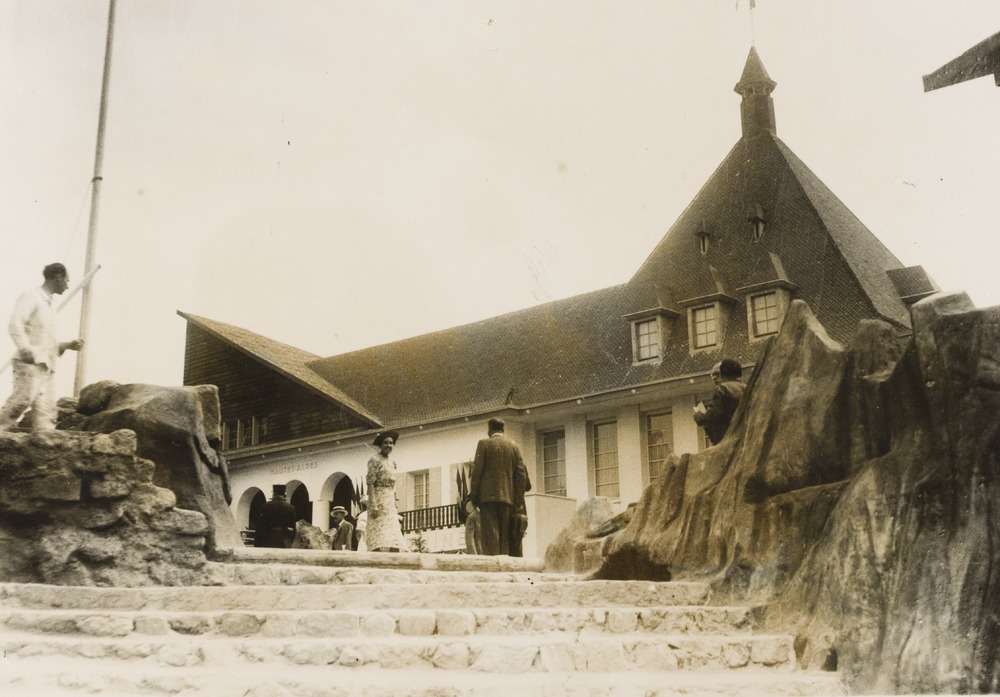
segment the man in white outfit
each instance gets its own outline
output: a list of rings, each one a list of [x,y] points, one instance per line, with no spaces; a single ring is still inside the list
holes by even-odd
[[[13,379],[13,392],[0,412],[0,430],[11,430],[28,408],[32,409],[33,430],[50,430],[55,427],[56,415],[54,370],[57,358],[67,350],[79,350],[83,344],[81,339],[60,343],[56,337],[55,311],[52,305],[54,296],[61,294],[68,288],[68,275],[64,264],[54,262],[43,269],[44,282],[42,286],[28,290],[18,298],[9,323],[9,332],[17,349],[12,359]]]

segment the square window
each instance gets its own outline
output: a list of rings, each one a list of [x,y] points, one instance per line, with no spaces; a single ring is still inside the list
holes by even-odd
[[[660,339],[659,324],[656,318],[635,323],[635,336],[636,358],[639,361],[655,359],[660,357]]]
[[[714,346],[718,343],[718,312],[717,305],[713,304],[692,309],[692,339],[694,348],[699,349]]]

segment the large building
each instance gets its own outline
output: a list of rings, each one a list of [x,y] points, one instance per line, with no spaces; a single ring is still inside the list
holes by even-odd
[[[215,384],[219,387],[224,423],[224,445],[230,464],[237,522],[252,527],[255,509],[273,484],[286,484],[300,515],[325,529],[330,505],[349,505],[355,488],[363,482],[373,436],[386,428],[400,431],[398,502],[406,514],[404,529],[443,529],[431,547],[461,548],[458,536],[448,537],[458,493],[455,475],[467,466],[491,416],[502,416],[525,455],[534,486],[528,500],[530,524],[525,554],[539,554],[583,499],[604,495],[623,508],[638,498],[672,452],[694,452],[707,445],[691,414],[693,405],[712,394],[709,367],[728,356],[752,368],[767,338],[777,333],[791,299],[805,299],[834,339],[847,342],[862,319],[883,319],[903,334],[909,331],[908,304],[936,290],[920,267],[905,268],[776,135],[772,81],[753,48],[735,90],[741,97],[742,137],[634,275],[627,283],[457,327],[337,356],[319,357],[225,323],[188,314],[184,384]]]

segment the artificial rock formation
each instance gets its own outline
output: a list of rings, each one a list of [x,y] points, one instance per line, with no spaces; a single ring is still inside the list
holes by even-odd
[[[136,432],[139,456],[157,463],[153,482],[174,492],[180,507],[203,513],[209,521],[207,551],[243,545],[230,507],[231,497],[226,460],[218,448],[221,440],[220,409],[217,387],[208,385],[189,387],[165,387],[141,384],[122,385],[112,381],[103,381],[87,386],[81,391],[76,413],[60,421],[58,427],[102,433],[128,429]]]
[[[173,492],[153,485],[154,463],[136,456],[136,439],[132,432],[120,431],[108,435],[45,431],[36,433],[0,433],[0,518],[0,582],[125,586],[201,584],[206,581],[205,537],[208,528],[204,514],[177,508]]]
[[[594,575],[605,578],[712,579],[717,597],[766,604],[765,624],[798,631],[796,648],[803,666],[837,668],[854,690],[885,692],[995,692],[1000,687],[1000,544],[1000,426],[1000,308],[975,309],[964,294],[937,294],[913,306],[913,336],[900,338],[889,325],[863,322],[849,348],[831,341],[805,304],[794,301],[780,333],[758,363],[745,398],[723,442],[703,452],[674,458],[664,476],[646,489],[628,524],[603,539],[603,562]]]
[[[623,514],[616,516],[610,499],[606,497],[596,497],[584,501],[579,507],[570,521],[545,551],[545,567],[548,571],[557,572],[591,571],[598,567],[602,561],[601,550],[608,535],[625,526],[615,524],[624,517],[630,519],[630,515]]]
[[[296,530],[294,539],[292,543],[292,548],[299,549],[332,550],[333,542],[335,535],[335,531],[323,531],[318,527],[310,524],[303,520],[299,520],[296,524]]]

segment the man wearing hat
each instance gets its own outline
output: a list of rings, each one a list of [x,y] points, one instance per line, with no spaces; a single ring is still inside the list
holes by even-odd
[[[331,516],[333,519],[331,531],[335,533],[332,545],[332,550],[341,550],[352,551],[353,547],[353,538],[354,528],[352,524],[346,520],[347,510],[342,506],[335,506],[331,511]]]
[[[265,503],[261,510],[255,533],[254,547],[290,548],[295,536],[296,514],[294,506],[285,499],[286,485],[273,485],[273,491],[271,500]]]

